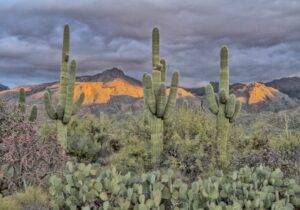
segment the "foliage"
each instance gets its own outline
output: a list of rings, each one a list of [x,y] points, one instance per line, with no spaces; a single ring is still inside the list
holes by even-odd
[[[50,209],[50,202],[47,194],[39,187],[32,187],[32,186],[27,188],[24,192],[20,192],[8,197],[0,198],[0,209],[3,210],[46,210]]]
[[[36,129],[28,122],[18,122],[12,123],[10,128],[12,132],[10,135],[2,139],[0,143],[0,163],[1,167],[0,176],[0,193],[4,195],[11,194],[12,191],[21,188],[26,188],[26,186],[33,184],[44,184],[47,176],[63,168],[65,159],[61,147],[54,136],[47,136],[43,138],[38,137]]]
[[[102,114],[99,118],[92,116],[87,116],[82,119],[76,118],[71,122],[68,127],[67,152],[69,155],[77,157],[78,161],[97,162],[105,165],[109,163],[110,156],[113,152],[117,152],[120,148],[120,140],[114,134],[114,124],[116,120],[111,117]]]
[[[233,150],[234,157],[231,163],[230,169],[234,169],[242,167],[245,165],[252,166],[257,166],[263,164],[272,168],[273,169],[280,168],[287,177],[292,177],[299,181],[300,181],[300,173],[299,169],[300,159],[300,153],[299,155],[300,148],[299,137],[300,137],[299,133],[294,133],[290,135],[286,139],[285,131],[282,127],[281,134],[277,126],[278,121],[274,120],[273,123],[268,123],[268,128],[260,126],[270,120],[267,116],[264,121],[259,122],[251,124],[251,135],[247,135],[244,133],[237,138],[233,141],[235,146]],[[244,130],[245,126],[244,126],[239,129],[241,133]]]
[[[2,142],[3,138],[7,137],[8,136],[12,133],[13,133],[12,126],[12,124],[19,122],[22,122],[23,120],[22,114],[19,111],[12,108],[6,103],[4,101],[0,100],[0,142]]]
[[[224,175],[220,172],[215,176],[204,179],[200,178],[191,184],[187,184],[171,170],[163,171],[157,171],[140,174],[127,173],[126,175],[122,175],[116,172],[115,168],[109,169],[100,168],[94,165],[76,164],[68,162],[63,179],[53,175],[50,180],[50,185],[49,192],[52,197],[54,206],[64,209],[75,209],[79,207],[86,209],[96,208],[103,209],[110,209],[114,208],[121,209],[215,209],[292,209],[300,207],[300,189],[293,179],[284,179],[283,174],[279,169],[272,171],[268,168],[262,166],[255,168],[251,168],[245,167],[228,175]]]
[[[199,175],[209,174],[215,163],[212,157],[215,152],[212,146],[212,141],[215,137],[214,124],[204,113],[198,110],[188,110],[182,107],[177,110],[173,117],[168,123],[165,130],[165,141],[166,143],[162,159],[162,165],[165,167],[169,167],[177,171],[177,170],[181,171],[182,175],[189,178],[191,180],[195,179]]]

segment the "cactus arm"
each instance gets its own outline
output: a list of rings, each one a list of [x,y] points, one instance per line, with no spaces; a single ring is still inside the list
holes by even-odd
[[[226,117],[230,119],[231,118],[232,118],[235,112],[236,99],[235,95],[231,94],[226,104],[225,109],[225,113]]]
[[[30,122],[34,122],[37,118],[37,114],[38,110],[37,112],[37,107],[38,106],[34,105],[31,110],[30,115],[28,119]]]
[[[64,30],[63,42],[62,55],[61,67],[60,82],[60,95],[59,104],[61,104],[64,108],[66,101],[67,92],[68,82],[68,67],[69,53],[69,49],[70,43],[69,45],[70,39],[69,26],[67,25],[65,25]]]
[[[47,113],[50,119],[55,120],[58,118],[56,112],[56,111],[52,103],[50,93],[47,91],[46,90],[44,94],[45,108]]]
[[[157,100],[157,115],[160,119],[163,116],[165,108],[165,104],[166,92],[166,88],[165,84],[161,83],[158,93]]]
[[[152,32],[152,64],[154,69],[157,69],[158,65],[159,67],[160,61],[160,41],[159,32],[158,28],[154,28]]]
[[[179,81],[179,72],[177,71],[175,72],[174,72],[172,77],[170,91],[164,114],[164,118],[166,119],[170,117],[173,109],[174,109],[176,102],[177,92]]]
[[[24,115],[26,111],[26,99],[25,92],[24,88],[21,88],[19,91],[18,107],[21,113],[22,112]]]
[[[242,105],[243,104],[239,101],[241,100],[236,99],[235,106],[234,114],[233,115],[230,119],[230,123],[234,122],[234,121],[236,118],[241,109]]]
[[[73,108],[72,114],[76,114],[80,109],[83,103],[85,98],[85,94],[83,93],[81,93],[77,101],[74,103]]]
[[[219,107],[220,101],[219,103],[219,98],[218,94],[214,93],[216,102]]]
[[[228,99],[228,95],[224,89],[221,89],[219,93],[219,99],[220,103],[225,104],[226,104]]]
[[[50,99],[52,102],[52,94],[51,89],[47,87],[46,90],[46,92],[50,93],[49,94]]]
[[[74,88],[76,77],[76,62],[73,60],[72,60],[70,68],[69,81],[67,93],[66,103],[65,106],[65,110],[63,119],[63,123],[66,124],[70,121],[72,113],[73,107]]]
[[[166,84],[166,61],[163,59],[160,60],[161,66],[161,82],[165,84]]]
[[[154,114],[156,113],[156,100],[152,86],[152,79],[150,75],[145,75],[143,78],[144,87],[145,91],[144,95],[145,95],[144,99],[147,106],[153,115]]]
[[[216,113],[217,115],[219,111],[219,107],[217,101],[216,97],[217,98],[214,92],[214,90],[211,84],[210,84],[208,85],[207,85],[205,89],[207,101],[208,103],[209,109],[212,113],[216,115]]]
[[[65,109],[64,111],[64,107],[60,104],[58,104],[56,108],[57,117],[57,119],[62,120],[63,120]]]
[[[224,89],[227,96],[228,94],[229,96],[229,75],[228,58],[228,50],[226,46],[225,46],[221,48],[220,57],[220,75],[219,90]]]

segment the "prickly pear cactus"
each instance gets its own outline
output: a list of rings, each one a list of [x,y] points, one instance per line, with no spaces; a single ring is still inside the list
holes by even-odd
[[[212,86],[210,83],[206,88],[206,95],[210,111],[217,116],[217,140],[216,144],[218,147],[218,155],[217,160],[218,164],[223,166],[228,164],[228,153],[227,155],[228,147],[228,132],[230,127],[230,123],[232,123],[241,109],[241,102],[233,94],[229,95],[229,76],[228,55],[228,51],[227,47],[222,47],[220,54],[220,74],[219,89],[219,93],[215,94]]]
[[[60,93],[59,102],[57,106],[55,107],[52,101],[52,95],[50,89],[46,90],[44,95],[45,103],[45,107],[48,115],[51,120],[56,120],[57,124],[57,132],[58,138],[63,147],[66,148],[67,144],[67,125],[70,121],[72,115],[78,112],[84,100],[84,95],[85,94],[81,93],[79,99],[73,104],[74,88],[76,77],[76,61],[72,60],[70,65],[70,69],[68,72],[69,51],[70,41],[69,26],[65,24],[64,31],[61,66],[60,83]]]
[[[19,109],[21,113],[25,115],[26,113],[26,96],[24,88],[21,88],[19,91],[18,108]],[[37,116],[37,107],[38,106],[34,105],[31,110],[30,114],[28,118],[28,121],[33,122],[36,120]]]
[[[151,164],[156,165],[160,155],[163,148],[163,131],[164,121],[172,115],[172,112],[176,103],[177,90],[179,81],[179,73],[174,71],[172,78],[169,96],[166,96],[166,61],[160,58],[159,33],[158,28],[154,28],[152,32],[152,56],[153,68],[152,75],[144,74],[143,78],[144,92],[145,110],[149,113],[150,117],[151,137],[151,151],[152,157]]]
[[[284,178],[282,172],[278,169],[274,171],[262,166],[255,168],[245,167],[226,175],[220,172],[217,175],[206,178],[199,178],[191,183],[187,183],[171,170],[163,171],[155,171],[139,174],[132,173],[122,174],[118,173],[115,168],[108,169],[95,164],[89,165],[68,162],[66,169],[62,176],[51,176],[50,181],[49,193],[52,199],[57,206],[53,209],[93,209],[108,210],[112,209],[129,210],[127,209],[148,210],[171,209],[178,210],[182,209],[187,210],[205,209],[222,210],[222,209],[233,210],[247,209],[252,210],[265,209],[263,210],[284,209],[299,209],[300,205],[300,189],[295,180]]]

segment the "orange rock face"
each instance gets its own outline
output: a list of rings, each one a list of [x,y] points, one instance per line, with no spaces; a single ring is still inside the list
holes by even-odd
[[[77,82],[75,86],[74,94],[74,98],[78,98],[81,92],[85,93],[85,96],[84,105],[100,104],[108,102],[112,96],[125,95],[126,95],[134,97],[142,97],[143,95],[143,90],[141,87],[130,84],[125,81],[121,79],[116,79],[112,81],[104,83],[102,82]]]
[[[264,84],[258,83],[254,83],[249,92],[250,96],[249,94],[248,104],[253,104],[265,101],[268,97],[273,97],[274,95],[274,94],[278,93],[278,90],[274,88],[265,86]]]
[[[139,98],[143,97],[143,88],[140,86],[132,84],[122,79],[118,78],[108,82],[76,82],[74,89],[74,101],[78,98],[81,92],[85,93],[85,99],[83,105],[90,105],[107,103],[113,96],[117,96],[124,95]],[[58,98],[59,92],[59,84],[57,83],[49,87],[53,94],[54,98]],[[194,96],[191,93],[179,87],[178,92],[178,97]],[[35,100],[43,100],[44,91],[41,91],[34,94],[29,97]],[[0,92],[3,94],[10,92],[15,92],[19,91],[20,87]],[[27,86],[22,87],[27,91],[31,91],[33,87]],[[170,92],[167,90],[167,94]]]

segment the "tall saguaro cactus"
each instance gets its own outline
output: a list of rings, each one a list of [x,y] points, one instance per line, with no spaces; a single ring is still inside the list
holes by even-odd
[[[70,65],[70,69],[68,72],[68,68],[70,41],[70,37],[69,26],[65,24],[64,31],[63,41],[62,56],[61,64],[60,83],[60,93],[58,105],[57,104],[56,108],[52,102],[52,95],[50,89],[46,90],[44,95],[45,103],[45,107],[48,115],[51,120],[56,120],[57,126],[57,132],[58,138],[63,147],[66,148],[67,144],[67,126],[71,119],[71,116],[77,112],[80,108],[84,100],[84,95],[85,94],[81,93],[79,99],[73,104],[74,88],[76,77],[76,61],[72,60]]]
[[[151,140],[151,151],[152,157],[151,164],[156,165],[163,148],[163,134],[164,120],[168,119],[172,114],[172,112],[176,103],[176,99],[179,80],[179,73],[174,71],[172,78],[169,96],[166,96],[166,61],[160,58],[159,33],[158,28],[154,28],[152,32],[152,59],[153,67],[152,76],[148,74],[144,74],[143,77],[144,93],[145,107],[148,113],[150,113]]]
[[[24,88],[21,88],[19,91],[18,108],[19,109],[21,113],[25,115],[26,113],[26,96]],[[37,116],[37,107],[35,104],[32,108],[29,116],[28,119],[30,122],[34,122],[36,120]]]
[[[217,139],[218,155],[217,160],[219,165],[223,165],[223,166],[228,164],[228,132],[230,128],[230,123],[232,123],[239,112],[241,108],[241,102],[233,94],[229,95],[229,76],[228,55],[228,51],[227,47],[222,47],[220,54],[220,74],[219,89],[219,93],[215,94],[212,86],[210,83],[206,88],[206,95],[210,111],[217,116]]]

